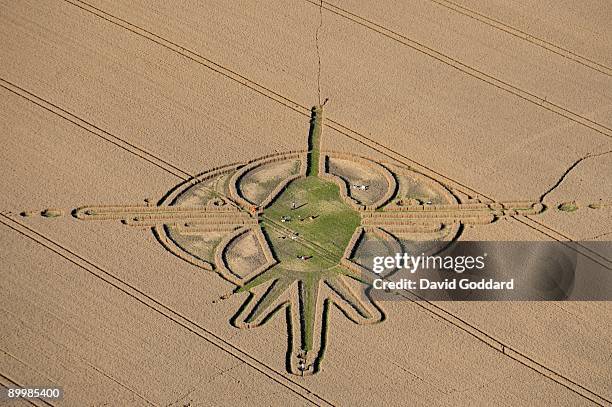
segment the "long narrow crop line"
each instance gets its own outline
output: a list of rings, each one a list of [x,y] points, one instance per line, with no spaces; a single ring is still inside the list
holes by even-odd
[[[406,294],[401,296],[407,299],[411,299],[413,303],[427,311],[436,315],[446,321],[485,343],[489,346],[499,351],[504,355],[529,368],[539,374],[549,379],[582,397],[600,406],[603,406],[612,404],[612,400],[594,392],[586,387],[568,378],[521,352],[516,350],[477,327],[445,309],[436,303],[425,300],[407,289],[403,290]]]
[[[292,380],[265,363],[257,359],[200,324],[168,306],[117,276],[86,259],[80,255],[11,217],[0,213],[0,223],[51,251],[137,301],[159,314],[182,327],[245,364],[310,403],[316,405],[334,405],[328,401],[314,393],[303,385]]]
[[[538,107],[551,112],[605,136],[612,138],[612,129],[602,124],[550,101],[527,90],[522,89],[483,71],[468,65],[452,57],[399,33],[361,16],[327,2],[324,2],[324,9],[354,23],[366,28],[416,51],[426,55],[467,75],[520,98]],[[309,3],[317,5],[314,0],[303,0]]]
[[[513,219],[522,224],[554,240],[561,242],[572,242],[573,244],[567,247],[586,257],[596,263],[609,270],[612,270],[612,260],[578,241],[574,240],[570,237],[561,232],[554,229],[535,219],[530,216],[513,216]],[[536,225],[535,227],[532,223]]]
[[[319,22],[315,34],[315,40],[317,57],[318,61],[317,72],[317,84],[318,102],[318,106],[321,106],[321,65],[320,42],[319,35],[322,27],[323,21],[323,2],[324,1],[320,0],[319,9]]]
[[[567,59],[608,76],[612,76],[612,68],[570,50],[565,46],[557,45],[549,41],[535,35],[474,10],[458,3],[447,0],[428,0],[431,2],[460,14],[478,21],[493,28],[518,38]]]
[[[158,35],[146,29],[115,16],[84,1],[80,0],[60,0],[65,2],[81,9],[119,27],[153,42],[207,68],[247,87],[254,91],[291,109],[306,116],[310,117],[310,108],[299,104],[270,89],[256,83],[238,73],[207,58],[183,46]]]
[[[140,158],[183,180],[191,179],[193,175],[146,150],[115,135],[81,118],[61,107],[40,97],[9,81],[0,77],[0,87],[16,95],[21,97],[38,106],[70,122],[80,128]]]
[[[602,152],[594,154],[589,153],[581,157],[569,166],[563,173],[555,183],[540,196],[539,201],[543,203],[547,195],[551,194],[554,190],[558,188],[575,168],[584,161],[590,159],[600,157],[612,153],[612,150]]]

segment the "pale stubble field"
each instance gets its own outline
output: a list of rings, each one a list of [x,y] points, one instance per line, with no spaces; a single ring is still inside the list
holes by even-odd
[[[560,180],[545,201],[552,209],[530,219],[522,217],[464,230],[462,240],[606,239],[612,228],[610,209],[592,210],[586,204],[612,201],[612,154],[585,159],[564,175],[578,159],[612,150],[611,31],[601,16],[612,11],[607,3],[592,1],[573,14],[562,4],[478,2],[469,4],[430,1],[365,3],[356,1],[316,4],[309,2],[167,2],[56,1],[2,3],[0,17],[0,130],[3,173],[0,182],[1,295],[0,380],[1,385],[60,385],[67,393],[60,405],[302,405],[407,404],[424,405],[604,405],[612,400],[610,303],[383,303],[386,321],[368,326],[354,325],[332,308],[323,368],[315,376],[299,377],[286,372],[287,329],[283,312],[258,329],[238,330],[228,323],[246,296],[232,293],[234,286],[168,253],[149,231],[129,228],[117,222],[82,223],[68,215],[71,209],[87,204],[144,204],[145,197],[156,201],[177,184],[208,169],[273,153],[305,148],[309,108],[318,102],[318,86],[327,102],[324,147],[414,167],[459,192],[494,200],[537,199]],[[39,211],[50,207],[64,210],[62,218],[20,217],[20,211]],[[574,213],[555,211],[555,204],[575,200],[582,205]],[[525,30],[538,40],[528,41],[501,29],[492,20],[505,22],[504,30]],[[490,18],[478,20],[464,14],[476,11]],[[612,259],[599,259],[610,268]]]

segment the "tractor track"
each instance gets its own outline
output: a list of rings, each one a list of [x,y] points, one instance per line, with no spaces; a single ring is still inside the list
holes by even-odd
[[[552,102],[548,101],[546,97],[541,97],[527,90],[522,89],[483,71],[473,67],[424,44],[361,16],[327,2],[323,2],[324,9],[343,18],[377,33],[389,39],[430,57],[467,75],[503,91],[511,94],[536,106],[546,110],[607,137],[612,138],[612,129],[604,125]],[[311,4],[319,6],[314,0],[303,0]]]
[[[181,179],[186,180],[193,177],[193,175],[185,171],[140,147],[112,134],[64,109],[5,79],[0,77],[0,87],[16,95],[25,99],[39,107],[62,118],[70,122],[76,126],[96,136],[101,139],[134,155]]]
[[[177,324],[262,374],[308,402],[317,405],[326,405],[333,406],[333,404],[302,385],[292,380],[265,363],[260,361],[249,354],[201,325],[162,303],[134,286],[51,239],[6,214],[0,214],[0,223],[20,234],[32,240],[120,291],[157,313]]]
[[[542,48],[557,55],[561,56],[579,64],[608,76],[612,76],[612,68],[588,58],[580,55],[568,49],[558,45],[513,26],[457,3],[447,0],[427,0],[433,3],[480,22],[481,23],[525,41],[531,44]]]

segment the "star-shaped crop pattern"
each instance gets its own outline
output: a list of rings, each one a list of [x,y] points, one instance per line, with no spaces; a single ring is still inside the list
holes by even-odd
[[[237,287],[233,295],[248,294],[242,306],[230,320],[238,328],[253,328],[264,324],[281,310],[285,311],[288,330],[287,370],[303,376],[320,370],[328,335],[330,310],[334,307],[350,320],[361,325],[377,323],[384,319],[384,312],[371,298],[369,290],[374,275],[367,265],[373,256],[392,255],[406,249],[406,241],[451,241],[457,237],[463,224],[487,224],[502,216],[540,213],[542,205],[531,202],[511,202],[503,204],[472,202],[460,204],[453,194],[439,183],[407,168],[381,164],[369,159],[343,153],[321,151],[321,107],[314,107],[311,122],[307,150],[270,155],[248,162],[213,169],[176,187],[155,205],[89,206],[76,209],[73,216],[83,220],[120,220],[127,225],[152,229],[160,243],[178,257],[205,270],[214,271]]]

